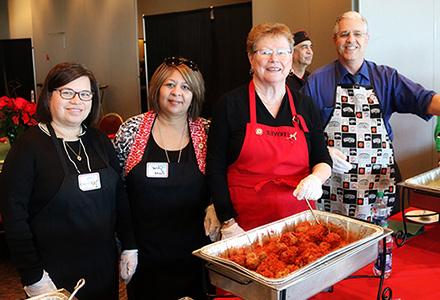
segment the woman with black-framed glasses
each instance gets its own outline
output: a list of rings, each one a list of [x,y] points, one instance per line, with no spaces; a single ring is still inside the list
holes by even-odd
[[[27,296],[36,296],[63,288],[72,292],[78,280],[83,277],[86,283],[76,295],[80,300],[119,299],[118,266],[121,267],[121,277],[127,282],[136,270],[137,258],[128,202],[120,173],[120,169],[113,146],[106,135],[91,127],[97,119],[100,109],[97,81],[92,73],[82,65],[74,63],[61,63],[52,68],[46,78],[37,105],[38,126],[31,128],[18,138],[9,152],[0,175],[1,205],[7,240],[12,258],[18,269]],[[115,235],[120,239],[122,250],[120,265]]]
[[[129,300],[142,299],[173,300],[188,296],[194,299],[205,299],[203,268],[202,262],[190,253],[209,242],[204,230],[205,210],[209,203],[209,196],[205,178],[205,164],[208,121],[199,117],[205,92],[203,77],[196,64],[188,59],[179,57],[171,57],[165,59],[154,73],[150,81],[148,98],[150,111],[127,120],[120,128],[115,138],[115,146],[123,169],[132,212],[136,239],[139,249],[139,263],[137,271],[127,287]],[[214,239],[220,227],[212,207],[208,207],[206,214],[206,233]]]

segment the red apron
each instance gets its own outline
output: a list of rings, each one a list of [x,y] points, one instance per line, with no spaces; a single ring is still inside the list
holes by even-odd
[[[244,142],[238,159],[227,169],[228,185],[233,206],[238,215],[236,221],[245,231],[289,216],[307,209],[306,201],[298,201],[292,194],[299,182],[310,173],[308,148],[304,132],[309,132],[302,115],[297,115],[292,96],[288,87],[286,86],[292,117],[293,127],[287,126],[273,127],[256,123],[256,101],[254,84],[252,80],[249,85],[250,123],[247,124]]]

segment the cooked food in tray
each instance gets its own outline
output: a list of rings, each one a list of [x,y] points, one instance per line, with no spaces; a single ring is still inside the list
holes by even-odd
[[[372,240],[383,233],[383,228],[363,221],[331,213],[319,211],[313,211],[322,226],[315,226],[315,219],[310,211],[305,211],[256,228],[234,237],[213,243],[194,251],[193,254],[215,265],[229,266],[243,274],[265,284],[272,285],[283,284],[294,278],[298,278],[303,274],[324,263],[333,262],[342,254]],[[272,249],[273,254],[267,252]]]
[[[230,260],[248,269],[256,272],[268,278],[281,278],[329,253],[350,243],[356,240],[349,232],[342,228],[332,224],[323,225],[305,221],[298,224],[279,235],[268,237],[261,242],[263,243],[256,242],[251,245],[228,249],[219,255],[221,257]]]

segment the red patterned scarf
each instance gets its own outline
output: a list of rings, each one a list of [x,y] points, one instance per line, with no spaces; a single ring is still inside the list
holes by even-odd
[[[149,111],[145,115],[140,125],[135,137],[134,142],[130,148],[130,152],[127,158],[125,166],[125,176],[140,162],[144,153],[151,131],[153,123],[156,117],[156,113]],[[206,148],[207,134],[206,128],[208,125],[208,121],[202,118],[197,118],[195,121],[189,120],[189,127],[192,141],[198,165],[200,171],[205,175],[207,146]]]

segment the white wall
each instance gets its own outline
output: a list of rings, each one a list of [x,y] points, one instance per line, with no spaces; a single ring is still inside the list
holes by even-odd
[[[294,0],[252,0],[253,12],[253,24],[257,24],[265,22],[280,22],[286,24],[294,32],[301,30],[306,30],[309,34],[313,42],[314,54],[314,58],[309,70],[313,70],[336,59],[336,53],[332,38],[332,33],[336,17],[342,13],[351,9],[352,1],[346,0]]]
[[[8,3],[9,27],[10,38],[28,38],[32,37],[32,27],[31,23],[32,17],[30,5],[30,0],[9,0]]]
[[[9,16],[10,38],[31,37],[33,41],[36,70],[36,77],[38,84],[43,82],[49,69],[59,62],[69,61],[82,63],[92,70],[100,84],[106,84],[110,87],[105,91],[104,106],[104,112],[118,112],[125,118],[140,113],[140,87],[139,80],[136,19],[137,13],[136,0],[74,0],[8,0]]]
[[[370,31],[370,39],[366,57],[381,64],[389,65],[396,68],[401,73],[429,89],[440,90],[440,23],[436,20],[440,20],[440,3],[435,0],[420,0],[416,1],[410,0],[365,0],[359,2],[359,11],[368,19]],[[402,172],[403,177],[407,178],[431,169],[436,165],[437,156],[434,150],[433,136],[434,118],[428,123],[414,115],[402,114],[395,114],[392,119],[392,125],[395,136],[393,144],[396,152],[396,157]]]

